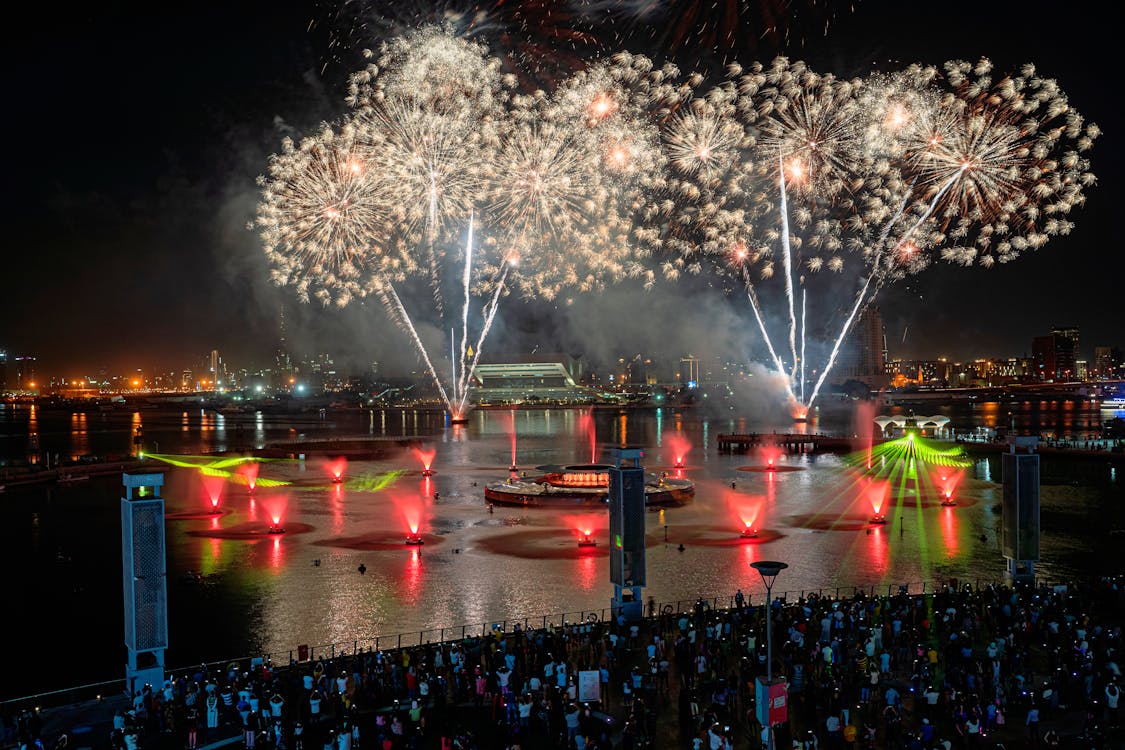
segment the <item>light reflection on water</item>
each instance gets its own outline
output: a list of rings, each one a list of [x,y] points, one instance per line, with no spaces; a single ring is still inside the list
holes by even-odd
[[[570,410],[476,411],[468,426],[442,430],[438,416],[417,411],[360,413],[353,422],[311,420],[296,425],[246,414],[244,437],[337,434],[433,434],[435,477],[421,478],[417,461],[406,449],[394,460],[349,462],[348,478],[406,469],[386,491],[366,492],[330,482],[325,461],[263,463],[260,476],[294,482],[293,486],[250,494],[245,484],[226,483],[220,518],[169,521],[168,544],[173,665],[264,650],[284,653],[300,644],[349,644],[357,638],[453,626],[605,608],[610,601],[606,537],[594,553],[578,551],[568,510],[485,508],[482,486],[505,476],[512,459],[511,425],[516,425],[516,461],[521,467],[586,461],[612,435],[646,447],[648,465],[672,465],[668,437],[675,432],[691,442],[684,474],[698,482],[694,504],[648,514],[648,595],[660,602],[732,595],[736,588],[760,597],[761,581],[749,562],[777,558],[790,564],[776,587],[793,592],[860,585],[885,589],[905,582],[999,578],[1004,566],[997,547],[999,465],[980,459],[957,487],[957,508],[948,509],[896,488],[885,527],[869,527],[870,505],[836,455],[782,455],[780,463],[796,471],[746,472],[738,468],[762,463],[758,457],[720,455],[713,442],[720,432],[752,430],[755,424],[741,419],[706,419],[695,413],[667,409],[623,414]],[[1101,484],[1045,466],[1042,573],[1056,578],[1105,566],[1108,530],[1121,527],[1122,484],[1103,479]],[[113,546],[83,540],[91,512],[102,535],[118,534],[117,482],[108,481],[56,492],[44,514],[49,540],[31,549],[31,557],[54,558],[56,543],[97,560],[84,584],[95,601],[120,601],[120,565]],[[144,415],[146,436],[158,436],[167,451],[199,452],[228,442],[234,420],[187,411],[169,416]],[[196,474],[168,467],[165,494],[169,513],[204,510],[211,503]],[[266,522],[273,497],[284,497],[284,525],[310,530],[245,540],[209,538],[206,533]],[[406,508],[420,517],[427,544],[421,548],[404,547]],[[762,539],[740,541],[746,503],[753,503]],[[95,637],[119,643],[120,616]],[[24,491],[30,506],[39,508],[44,488]],[[185,570],[203,574],[201,586],[180,582]],[[3,562],[13,564],[29,543],[24,537]],[[142,415],[125,416],[121,432],[128,437]],[[57,581],[45,573],[38,583],[48,594]],[[14,523],[5,538],[13,538],[28,525]]]

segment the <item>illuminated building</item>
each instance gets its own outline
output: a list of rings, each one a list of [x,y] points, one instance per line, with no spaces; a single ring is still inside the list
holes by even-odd
[[[593,389],[582,386],[577,381],[581,378],[582,366],[578,360],[563,354],[505,357],[489,363],[478,363],[471,374],[475,385],[470,392],[471,399],[477,403],[517,403],[527,401],[586,402],[597,399],[601,394]]]
[[[1122,354],[1119,348],[1108,346],[1096,346],[1094,350],[1094,364],[1095,376],[1099,379],[1113,379],[1122,375]]]
[[[1063,381],[1073,380],[1077,378],[1077,360],[1080,355],[1080,338],[1079,329],[1073,326],[1055,327],[1051,332],[1055,342],[1055,358],[1056,362],[1055,375],[1056,380]]]

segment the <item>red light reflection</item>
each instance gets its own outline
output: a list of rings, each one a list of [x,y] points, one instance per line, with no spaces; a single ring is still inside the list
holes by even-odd
[[[958,541],[956,511],[951,507],[947,507],[940,508],[942,518],[941,522],[943,543],[946,551],[947,557],[951,558],[956,557],[959,550],[959,545]]]
[[[417,547],[411,547],[408,552],[401,578],[402,583],[400,599],[407,605],[416,605],[421,597],[423,582],[422,550]]]
[[[269,563],[270,567],[275,573],[279,573],[284,564],[284,548],[282,544],[282,539],[280,535],[275,535],[271,537],[271,545],[269,555]]]
[[[597,557],[592,555],[580,555],[575,561],[576,569],[574,578],[580,588],[586,591],[591,591],[595,586],[599,579],[597,572]]]
[[[887,537],[884,533],[884,527],[875,526],[870,530],[869,543],[866,547],[868,562],[867,568],[879,574],[885,574],[888,566],[888,551]]]

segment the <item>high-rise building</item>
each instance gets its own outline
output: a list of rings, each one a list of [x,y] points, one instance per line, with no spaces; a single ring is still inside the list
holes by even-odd
[[[1039,382],[1055,381],[1057,375],[1056,354],[1056,337],[1052,335],[1034,337],[1032,341],[1032,362],[1034,379]]]
[[[5,392],[7,385],[7,354],[5,350],[0,350],[0,393]]]
[[[1094,362],[1095,376],[1099,379],[1114,379],[1122,376],[1122,354],[1119,348],[1108,346],[1097,346],[1094,350]]]
[[[1077,361],[1080,357],[1080,338],[1078,326],[1064,326],[1052,328],[1052,335],[1055,339],[1056,379],[1060,381],[1074,380],[1077,376]]]
[[[847,344],[841,357],[839,372],[844,380],[857,380],[873,387],[880,387],[887,384],[890,379],[887,366],[888,358],[885,330],[879,307],[869,307],[856,323],[849,335]]]
[[[19,356],[14,358],[14,383],[10,382],[9,387],[14,387],[18,391],[31,391],[38,388],[36,370],[36,358],[32,356]],[[12,376],[8,375],[8,380],[12,381]]]
[[[211,374],[210,381],[211,379],[212,390],[217,390],[221,383],[221,360],[217,350],[212,350],[210,356],[210,365],[209,369]]]

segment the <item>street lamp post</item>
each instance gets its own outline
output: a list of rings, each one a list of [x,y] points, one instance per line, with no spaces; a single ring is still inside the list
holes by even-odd
[[[755,568],[760,574],[767,591],[766,604],[767,628],[767,685],[772,686],[772,616],[771,612],[772,600],[772,587],[778,574],[784,569],[788,567],[787,563],[775,561],[760,561],[751,563],[751,567]],[[767,750],[774,750],[774,739],[772,725],[769,721],[769,709],[768,704],[764,712],[759,707],[759,715],[766,717],[767,731]]]

